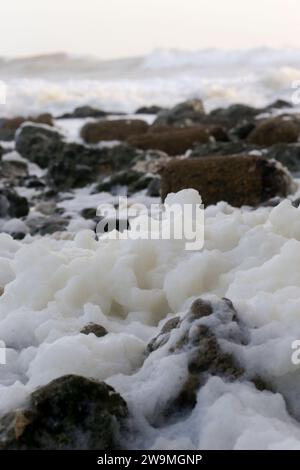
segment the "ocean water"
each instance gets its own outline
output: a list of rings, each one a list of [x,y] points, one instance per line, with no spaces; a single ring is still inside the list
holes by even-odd
[[[0,365],[0,416],[24,404],[33,390],[57,377],[72,373],[107,381],[126,399],[131,417],[130,432],[127,436],[127,447],[154,449],[300,449],[300,365],[292,363],[293,341],[300,339],[300,211],[287,199],[276,207],[246,208],[235,209],[223,202],[205,209],[205,243],[202,251],[188,252],[183,241],[96,239],[88,221],[78,218],[78,210],[105,202],[116,202],[110,194],[90,194],[90,188],[73,192],[73,196],[60,203],[72,218],[67,236],[26,237],[22,242],[0,233],[0,286],[5,288],[0,300],[0,340],[6,343],[7,365]],[[7,104],[0,109],[8,115],[34,113],[48,111],[59,114],[84,103],[110,110],[133,112],[138,106],[147,104],[172,105],[183,99],[196,96],[203,98],[207,109],[239,101],[260,106],[278,98],[291,99],[294,81],[300,79],[300,51],[274,51],[265,49],[257,51],[230,52],[210,51],[187,53],[173,51],[157,52],[143,58],[101,63],[93,59],[58,56],[19,60],[1,60],[0,75],[7,85]],[[233,353],[250,374],[259,376],[276,391],[259,391],[246,379],[230,383],[219,377],[211,377],[198,393],[196,406],[190,411],[179,411],[171,421],[160,419],[158,426],[155,419],[174,398],[187,377],[188,358],[186,351],[170,355],[165,346],[145,358],[145,349],[149,341],[158,334],[166,319],[186,314],[193,300],[201,296],[214,301],[225,296],[232,301],[247,332],[249,341],[246,346],[221,339],[223,350]],[[100,323],[109,334],[102,338],[80,334],[80,329],[90,322]],[[187,190],[176,196],[181,203],[191,199],[200,202],[200,195]],[[76,137],[73,122],[64,125],[70,139]],[[158,202],[140,195],[133,196],[133,202]],[[30,170],[38,175],[39,169],[35,167]]]
[[[300,71],[300,50],[275,50],[262,48],[253,50],[234,51],[208,50],[196,52],[185,52],[173,50],[156,51],[144,57],[107,61],[85,57],[75,57],[57,54],[20,59],[0,59],[0,77],[6,88],[6,105],[0,105],[1,115],[6,116],[21,114],[34,114],[47,111],[56,115],[73,110],[77,106],[88,104],[110,111],[134,112],[140,106],[157,104],[163,106],[170,106],[188,98],[199,97],[203,99],[207,110],[237,102],[241,102],[259,106],[264,105],[277,98],[282,98],[290,101],[295,97],[300,102],[299,94],[295,93],[295,89],[299,89]]]

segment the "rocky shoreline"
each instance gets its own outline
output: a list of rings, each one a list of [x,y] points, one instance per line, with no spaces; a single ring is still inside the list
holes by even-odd
[[[201,100],[190,100],[167,110],[156,106],[138,109],[134,118],[85,106],[59,117],[47,115],[0,120],[0,173],[1,177],[0,198],[1,232],[12,236],[11,243],[23,242],[29,246],[32,241],[47,238],[51,242],[69,240],[75,243],[66,259],[82,248],[78,263],[83,266],[97,242],[90,236],[97,222],[95,203],[103,193],[105,201],[113,201],[116,196],[126,194],[154,201],[164,200],[169,193],[191,188],[198,190],[206,207],[228,202],[224,213],[243,218],[249,213],[256,217],[255,210],[274,210],[287,200],[291,201],[290,211],[299,206],[298,186],[295,180],[300,171],[300,118],[289,103],[279,100],[262,109],[239,104],[206,113]],[[144,341],[131,337],[138,359],[130,359],[130,366],[115,370],[126,375],[122,380],[81,375],[73,371],[62,373],[42,386],[34,386],[20,406],[0,415],[0,449],[123,449],[142,444],[138,439],[143,425],[151,436],[165,426],[171,431],[174,422],[188,420],[197,404],[199,390],[206,390],[212,378],[217,390],[238,384],[241,397],[247,386],[249,395],[259,394],[259,400],[275,400],[279,392],[283,398],[280,408],[284,422],[296,429],[299,414],[281,382],[272,379],[269,374],[254,370],[253,363],[247,356],[254,333],[245,319],[241,302],[224,297],[220,285],[211,278],[187,289],[191,304],[168,299],[159,292],[159,288],[168,290],[167,280],[161,288],[161,272],[148,298],[153,316],[149,322],[146,310],[141,317],[147,327]],[[137,262],[136,273],[142,272],[134,295],[118,290],[119,286],[113,286],[117,294],[102,307],[126,318],[130,311],[134,321],[138,322],[135,312],[142,310],[145,300],[142,296],[151,282]],[[136,400],[128,380],[135,373],[133,387],[153,379],[156,387],[160,375],[168,376],[172,363],[175,369],[169,389],[162,380],[162,395],[141,413],[141,396]],[[91,313],[89,320],[72,334],[79,335],[82,341],[103,344],[129,324],[110,329]],[[221,279],[234,263],[212,253],[203,264],[203,271],[207,270],[211,260]],[[89,303],[101,304],[99,290],[84,286],[84,295]],[[69,137],[65,122],[78,119],[80,131],[75,140]],[[32,303],[36,311],[42,310],[48,303],[42,299]],[[176,247],[168,259],[167,273],[172,272]],[[112,268],[111,262],[104,257],[102,276]],[[60,275],[65,283],[68,275],[65,261]],[[12,340],[11,350],[22,350],[22,344]],[[76,285],[76,278],[67,295],[72,299]],[[90,234],[75,238],[81,229],[88,229]],[[272,215],[275,233],[281,223]],[[258,219],[267,220],[268,212],[259,212]],[[212,284],[215,289],[213,298],[206,298]],[[165,269],[167,262],[159,258],[158,265]],[[154,250],[147,262],[151,268],[151,257],[159,256]],[[56,310],[53,315],[53,332],[56,328]],[[128,273],[124,270],[125,292]],[[274,243],[279,246],[280,242],[275,234]],[[57,297],[49,297],[49,302],[57,301]],[[235,247],[228,241],[229,251]],[[2,285],[2,297],[7,293]],[[33,344],[39,342],[33,334]],[[176,295],[181,296],[181,285]],[[157,446],[164,444],[158,439]],[[188,445],[181,441],[182,448]]]

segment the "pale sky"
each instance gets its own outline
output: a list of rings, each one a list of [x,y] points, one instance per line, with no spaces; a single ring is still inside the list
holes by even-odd
[[[300,15],[300,0],[6,0],[1,2],[0,13],[1,22],[0,29],[0,56],[22,56],[55,52],[63,52],[94,55],[103,58],[114,58],[141,55],[158,48],[197,49],[210,47],[233,48],[242,48],[266,46],[273,47],[300,47],[299,21]]]

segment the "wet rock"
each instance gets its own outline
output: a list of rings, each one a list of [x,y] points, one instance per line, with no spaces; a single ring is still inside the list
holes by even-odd
[[[213,156],[194,159],[176,159],[168,163],[162,171],[162,183],[161,187],[162,199],[164,200],[168,193],[177,192],[183,189],[192,188],[198,190],[205,205],[215,204],[220,201],[225,201],[233,206],[238,207],[245,205],[256,206],[269,199],[276,196],[285,197],[295,189],[293,181],[287,170],[275,162],[253,155],[239,155],[237,156]]]
[[[139,136],[135,136],[128,139],[128,143],[133,146],[145,150],[151,149],[154,150],[160,150],[172,156],[185,154],[184,153],[188,150],[193,148],[196,144],[209,142],[210,138],[214,137],[214,133],[218,128],[210,127],[196,126],[198,127],[193,127],[181,129],[174,129],[163,132],[149,132],[146,134]]]
[[[289,118],[277,117],[275,118],[271,118],[258,122],[254,130],[248,136],[247,140],[250,144],[254,144],[262,146],[270,146],[279,143],[294,143],[298,141],[300,133],[300,122],[295,119]]]
[[[102,141],[126,141],[130,136],[143,134],[147,131],[149,126],[145,121],[136,119],[137,120],[129,120],[122,119],[118,120],[91,122],[86,123],[81,130],[81,136],[84,141],[89,144],[95,144]]]
[[[81,106],[76,108],[73,112],[63,114],[56,119],[68,119],[75,118],[73,119],[82,118],[100,118],[105,117],[109,114],[108,113],[102,110],[100,110],[90,106]]]
[[[202,100],[198,99],[192,99],[179,104],[172,108],[171,109],[160,112],[157,118],[154,122],[153,126],[160,125],[168,125],[172,126],[183,127],[192,126],[196,124],[202,123],[203,116],[205,113]]]
[[[42,168],[47,168],[52,161],[62,152],[65,144],[64,144],[62,135],[57,131],[47,126],[39,126],[31,124],[26,124],[21,127],[16,136],[16,149],[21,155],[23,157],[37,164]]]
[[[6,118],[0,119],[0,140],[7,141],[14,140],[15,134],[17,130],[23,123],[27,122],[31,122],[53,126],[53,117],[49,114],[45,113],[40,115],[36,117],[24,117],[20,116],[13,118]]]
[[[19,195],[14,189],[10,188],[0,188],[0,217],[6,218],[4,217],[20,218],[26,216],[29,212],[29,206],[28,202],[26,198]]]
[[[102,326],[98,324],[94,323],[89,323],[81,329],[80,333],[86,335],[93,334],[97,337],[102,337],[108,334],[107,330]]]
[[[28,450],[32,449],[49,450],[69,450],[73,449],[96,450],[112,450],[120,448],[119,441],[119,424],[127,415],[127,407],[125,401],[115,392],[113,388],[104,383],[74,375],[68,375],[57,379],[33,392],[26,408],[17,410],[6,415],[0,419],[0,450]]]
[[[152,106],[147,106],[141,107],[136,110],[135,114],[144,114],[155,115],[163,111],[165,111],[165,109],[159,106],[154,105]]]

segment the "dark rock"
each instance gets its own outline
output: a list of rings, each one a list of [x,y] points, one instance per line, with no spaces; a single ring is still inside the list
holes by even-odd
[[[289,119],[282,117],[277,117],[275,118],[271,118],[258,122],[254,130],[248,136],[247,140],[250,144],[254,144],[264,146],[269,146],[280,143],[293,143],[297,142],[300,134],[300,122],[295,119],[289,118]]]
[[[47,168],[52,161],[62,152],[65,144],[64,144],[62,135],[57,131],[48,127],[33,125],[35,124],[25,124],[16,135],[16,150],[26,159],[37,164],[42,168]]]
[[[92,334],[93,334],[97,337],[102,337],[108,334],[107,330],[102,326],[98,324],[94,323],[90,323],[81,329],[80,333],[87,335]]]
[[[39,189],[45,188],[46,184],[43,178],[38,177],[35,175],[31,175],[23,179],[23,185],[28,188],[32,188]]]
[[[257,115],[263,111],[260,109],[256,108],[242,104],[235,104],[225,108],[218,108],[214,110],[209,114],[210,118],[218,122],[227,122],[230,126],[234,126],[241,123],[247,121],[245,122],[253,121]]]
[[[293,107],[292,103],[286,101],[281,99],[279,99],[275,101],[269,104],[269,105],[262,109],[262,112],[275,109],[291,108]]]
[[[127,169],[129,170],[124,170],[116,173],[106,178],[100,183],[97,186],[95,192],[110,192],[113,194],[118,194],[121,188],[125,188],[136,187],[141,179],[144,178],[144,173],[133,169]],[[148,186],[149,182],[150,181],[146,181],[143,189]]]
[[[112,450],[120,448],[119,441],[119,422],[127,416],[127,407],[125,402],[111,387],[106,384],[75,375],[68,375],[57,379],[32,393],[28,407],[9,413],[0,419],[0,449],[5,450],[72,450],[76,449],[89,450]]]
[[[136,110],[135,114],[144,114],[155,115],[163,111],[165,111],[165,109],[159,106],[154,105],[152,106],[148,106],[140,107],[140,108]]]
[[[203,122],[203,116],[205,113],[202,100],[197,99],[193,99],[185,102],[181,103],[170,109],[160,112],[157,118],[154,122],[153,126],[160,125],[167,125],[179,127],[183,127],[192,126]]]
[[[230,129],[230,135],[233,140],[242,140],[246,139],[249,135],[255,128],[255,123],[253,122],[243,121],[241,124],[237,124],[237,126]]]
[[[256,206],[275,196],[286,196],[294,190],[292,179],[287,171],[272,161],[252,155],[240,155],[236,156],[213,156],[194,159],[175,159],[167,164],[162,171],[162,199],[164,200],[168,193],[177,192],[182,189],[193,188],[200,192],[204,205],[215,204],[220,201],[225,201],[234,206],[239,207],[245,205]]]
[[[126,141],[130,136],[143,134],[147,131],[149,126],[145,121],[139,120],[129,120],[121,119],[118,120],[91,122],[86,123],[81,130],[81,136],[84,141],[89,144],[95,144],[101,141]]]
[[[288,168],[292,172],[300,172],[300,144],[277,144],[268,148],[264,155],[267,159],[274,159],[278,161]]]
[[[96,212],[97,212],[95,208],[84,208],[81,212],[81,216],[86,219],[94,219],[96,216]]]
[[[128,168],[133,161],[137,158],[139,152],[126,145],[120,145],[109,148],[105,148],[99,149],[79,144],[71,143],[65,144],[61,151],[52,162],[49,166],[47,180],[49,184],[60,190],[66,190],[78,187],[82,187],[101,180],[107,176],[124,168]]]
[[[159,177],[153,177],[151,181],[149,183],[147,189],[146,195],[150,197],[158,197],[160,196],[161,182],[161,178]]]
[[[26,216],[29,212],[29,206],[28,202],[26,198],[19,195],[16,191],[11,188],[2,188],[0,191],[0,217],[5,217],[20,218]]]
[[[82,106],[75,108],[75,110],[74,111],[70,113],[66,113],[58,117],[57,119],[82,118],[87,118],[91,117],[92,118],[100,118],[105,117],[109,114],[107,112],[94,108],[90,106]]]
[[[19,116],[14,118],[0,119],[0,140],[7,141],[14,140],[15,134],[17,130],[23,123],[27,122],[31,122],[53,126],[53,117],[49,114],[45,113],[40,115],[36,117],[23,117]]]

